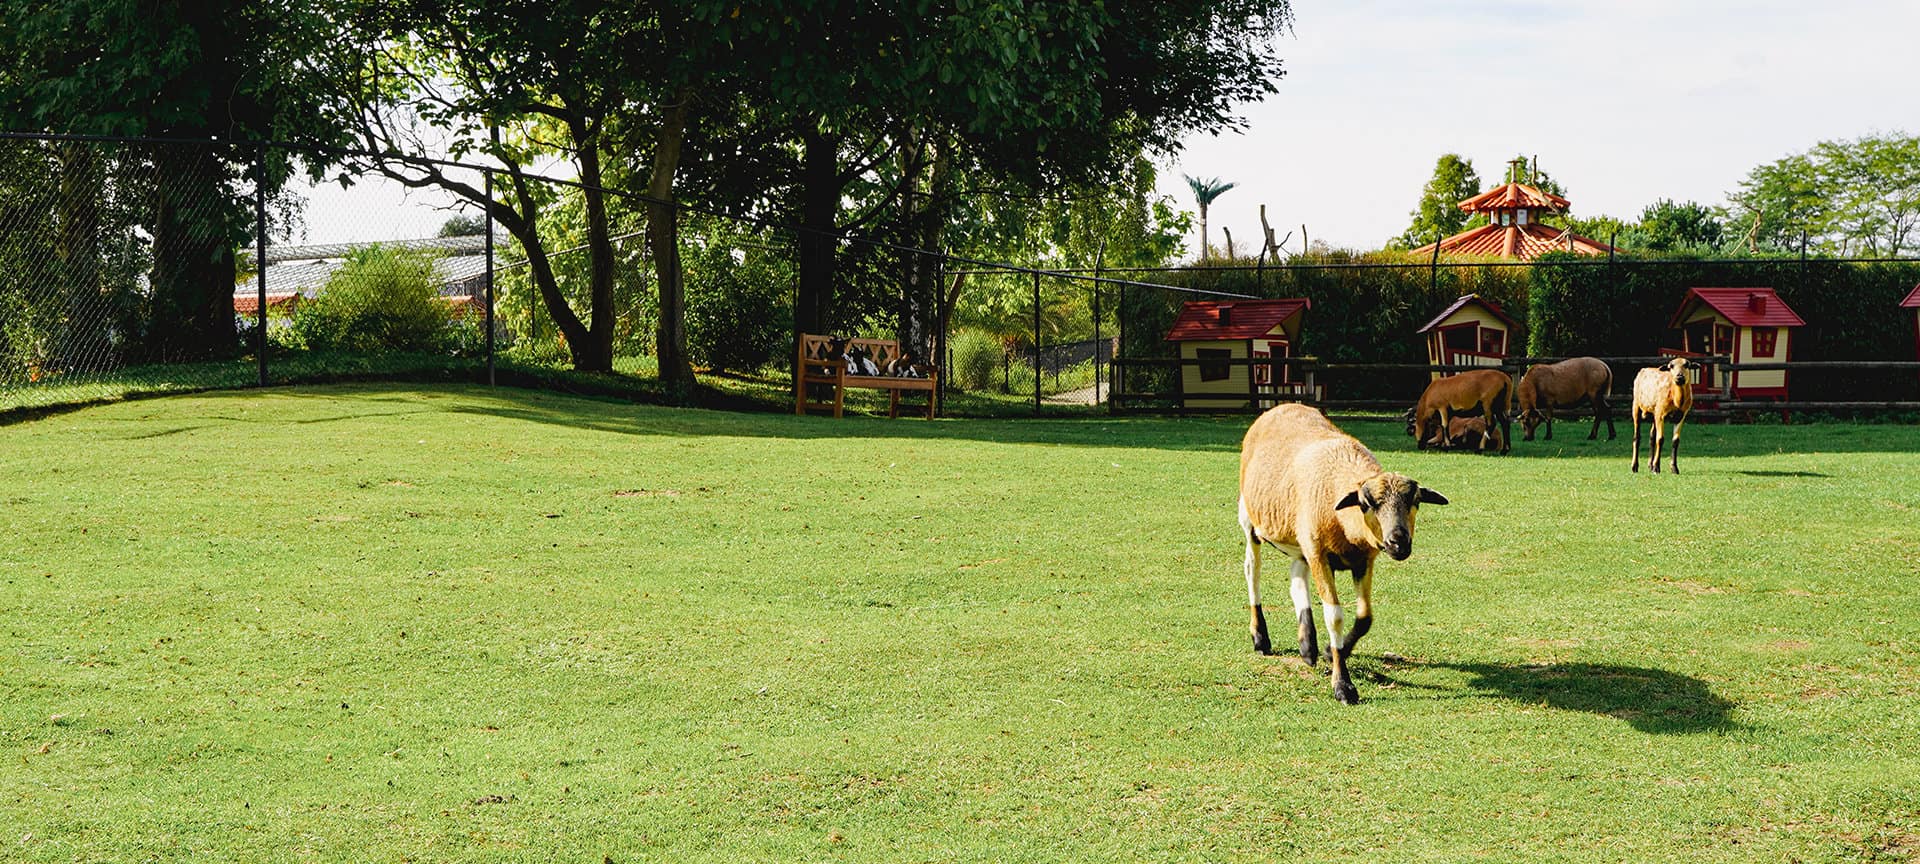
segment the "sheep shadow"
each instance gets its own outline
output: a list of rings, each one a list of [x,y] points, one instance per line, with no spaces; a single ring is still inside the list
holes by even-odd
[[[1689,734],[1724,730],[1733,726],[1728,715],[1737,704],[1716,694],[1700,679],[1654,668],[1586,663],[1525,664],[1418,662],[1409,661],[1409,665],[1458,671],[1471,676],[1466,684],[1475,694],[1532,705],[1543,705],[1565,711],[1578,711],[1609,716],[1626,721],[1633,729],[1650,734]]]

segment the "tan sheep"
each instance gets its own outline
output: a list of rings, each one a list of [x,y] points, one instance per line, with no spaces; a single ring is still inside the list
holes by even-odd
[[[1638,473],[1642,416],[1650,417],[1652,429],[1652,472],[1660,473],[1661,451],[1665,419],[1675,416],[1671,445],[1673,473],[1678,474],[1678,454],[1681,428],[1693,402],[1688,363],[1684,357],[1675,357],[1659,366],[1641,369],[1635,378],[1631,416],[1634,427],[1632,471]]]
[[[1239,520],[1245,542],[1245,566],[1255,651],[1272,653],[1259,591],[1260,543],[1270,543],[1291,557],[1290,586],[1298,624],[1300,654],[1311,666],[1319,657],[1308,591],[1309,579],[1319,597],[1327,628],[1334,692],[1338,700],[1351,705],[1359,699],[1345,667],[1353,648],[1371,626],[1371,592],[1374,561],[1382,548],[1397,561],[1411,555],[1414,521],[1419,504],[1448,504],[1446,497],[1400,474],[1383,472],[1373,453],[1310,406],[1286,403],[1257,417],[1244,438],[1241,458]],[[1343,638],[1343,613],[1334,579],[1334,569],[1350,571],[1356,581],[1354,630]]]
[[[1608,441],[1617,437],[1608,400],[1612,383],[1612,371],[1605,362],[1593,357],[1574,357],[1556,363],[1530,365],[1515,387],[1526,440],[1533,440],[1537,426],[1544,422],[1546,427],[1545,440],[1553,439],[1553,411],[1557,408],[1575,407],[1583,403],[1590,404],[1595,418],[1587,440],[1595,440],[1603,418],[1609,431]]]

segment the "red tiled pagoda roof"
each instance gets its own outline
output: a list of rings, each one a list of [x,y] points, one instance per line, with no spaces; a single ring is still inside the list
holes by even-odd
[[[1779,298],[1772,288],[1760,287],[1719,287],[1715,288],[1691,288],[1667,326],[1674,329],[1681,326],[1681,316],[1689,310],[1695,298],[1706,304],[1738,326],[1801,326],[1806,323]]]
[[[1304,298],[1218,301],[1191,301],[1184,304],[1179,316],[1164,341],[1217,340],[1252,339],[1267,335],[1277,326],[1297,313],[1310,308],[1310,302]],[[1223,308],[1228,310],[1228,323],[1222,324],[1218,318]]]
[[[1523,260],[1532,260],[1547,252],[1557,250],[1589,255],[1605,254],[1613,248],[1604,243],[1548,225],[1531,222],[1525,225],[1486,225],[1440,240],[1440,252],[1454,255],[1509,258]],[[1415,255],[1433,252],[1434,244],[1428,244],[1411,251]]]
[[[1508,183],[1462,201],[1457,205],[1460,209],[1472,213],[1487,213],[1523,207],[1565,210],[1570,204],[1569,200],[1529,185],[1518,183]]]

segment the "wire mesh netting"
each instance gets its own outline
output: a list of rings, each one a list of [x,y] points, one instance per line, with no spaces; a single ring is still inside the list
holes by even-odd
[[[245,360],[250,331],[235,315],[233,296],[236,280],[253,265],[241,252],[251,236],[253,215],[243,204],[254,192],[247,154],[208,145],[129,145],[94,142],[0,140],[0,410],[90,400],[136,390],[201,388],[245,384],[256,372]]]

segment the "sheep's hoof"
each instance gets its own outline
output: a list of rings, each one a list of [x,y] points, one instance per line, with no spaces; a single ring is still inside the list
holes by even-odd
[[[1337,700],[1343,704],[1352,705],[1357,704],[1360,700],[1356,689],[1350,681],[1337,679],[1334,683],[1334,692]]]
[[[1311,667],[1317,665],[1319,653],[1316,645],[1304,644],[1299,648],[1299,655],[1304,662]]]
[[[1253,634],[1253,648],[1256,653],[1263,656],[1272,654],[1271,646],[1268,635],[1264,633]]]

